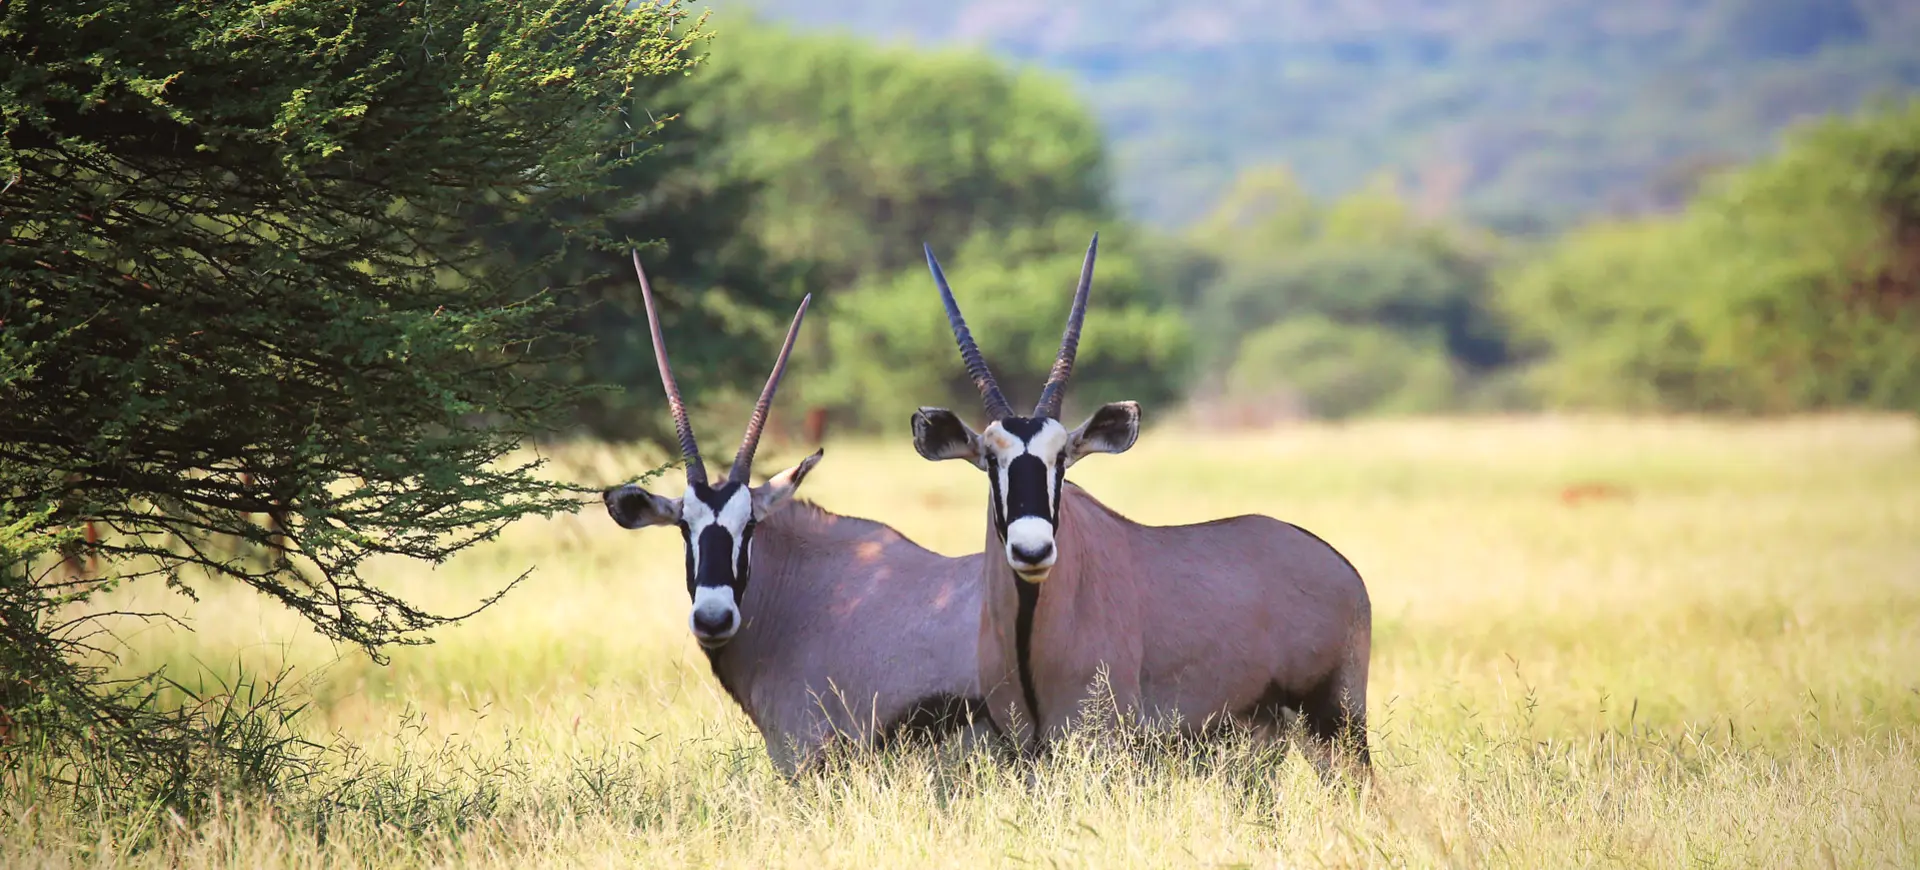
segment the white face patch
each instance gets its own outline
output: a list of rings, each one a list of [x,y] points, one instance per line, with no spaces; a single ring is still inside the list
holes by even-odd
[[[983,463],[994,476],[994,491],[1002,502],[995,507],[997,516],[1005,519],[1005,555],[1011,568],[1031,582],[1043,581],[1056,560],[1054,513],[1059,497],[1061,463],[1072,436],[1057,420],[1039,420],[1027,439],[1007,430],[999,420],[988,425],[980,438],[982,453],[991,460]],[[1012,473],[1018,465],[1024,476],[1017,496]],[[1035,482],[1036,465],[1044,480]]]
[[[981,436],[981,449],[995,458],[994,471],[998,476],[998,490],[1004,499],[1010,491],[1008,474],[1013,459],[1023,455],[1033,455],[1046,466],[1048,504],[1057,504],[1058,469],[1056,465],[1068,444],[1071,434],[1059,421],[1048,419],[1041,424],[1040,431],[1025,441],[1007,432],[999,420],[988,424]],[[1001,504],[1000,509],[1003,513],[1007,506]]]
[[[681,520],[687,526],[687,545],[694,578],[709,576],[722,578],[733,576],[737,566],[745,567],[741,559],[746,527],[752,521],[752,493],[747,486],[735,488],[717,512],[690,488],[682,501]],[[726,644],[741,627],[742,621],[734,588],[730,586],[694,585],[689,627],[702,647],[713,649]],[[710,557],[719,557],[701,542],[710,529],[725,535],[730,548],[726,565],[707,566],[703,563]]]
[[[699,576],[701,555],[698,544],[704,531],[709,527],[717,524],[727,532],[732,542],[732,555],[735,565],[739,563],[741,542],[746,524],[752,517],[751,491],[746,487],[741,485],[717,513],[698,497],[690,487],[682,500],[681,520],[689,527],[687,536],[693,559],[695,576]]]

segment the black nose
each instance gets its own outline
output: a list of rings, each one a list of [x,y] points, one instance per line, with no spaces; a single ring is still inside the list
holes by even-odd
[[[697,632],[706,635],[718,635],[726,633],[733,627],[734,615],[731,610],[723,610],[716,613],[705,610],[697,610],[693,615],[693,625]]]
[[[1037,564],[1048,558],[1053,552],[1053,543],[1043,543],[1031,549],[1016,545],[1011,549],[1015,558],[1027,564]]]

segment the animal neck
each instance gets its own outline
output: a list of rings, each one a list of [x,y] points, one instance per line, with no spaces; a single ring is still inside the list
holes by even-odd
[[[1035,679],[1036,663],[1049,656],[1045,646],[1082,634],[1075,625],[1087,619],[1098,619],[1100,614],[1079,612],[1101,608],[1100,600],[1127,593],[1122,589],[1131,582],[1123,569],[1130,550],[1127,522],[1073,483],[1063,483],[1054,540],[1057,556],[1048,578],[1038,585],[1018,578],[1005,559],[1006,544],[989,516],[985,568],[989,596],[996,589],[1013,589],[1015,599],[1012,611],[1014,650],[1021,691],[1037,734],[1042,720],[1041,691]]]
[[[724,647],[703,650],[718,682],[751,718],[757,718],[748,697],[769,653],[778,655],[782,642],[781,627],[793,624],[790,611],[795,601],[805,601],[804,589],[796,591],[807,540],[817,536],[839,518],[807,502],[796,500],[781,507],[757,523],[750,545],[751,572],[747,586],[737,603],[742,627]]]
[[[995,521],[997,508],[990,501],[985,550],[985,562],[990,596],[994,589],[1011,589],[1014,593],[1013,628],[1014,654],[1020,690],[1033,731],[1038,736],[1043,721],[1034,669],[1034,635],[1042,595],[1046,594],[1050,600],[1063,592],[1056,584],[1071,584],[1069,554],[1057,527],[1055,538],[1057,553],[1055,565],[1047,580],[1037,584],[1021,579],[1011,568],[1006,559],[1007,543]],[[1060,513],[1064,519],[1068,493],[1063,482]]]
[[[986,559],[991,575],[988,583],[996,585],[1011,585],[1016,595],[1014,634],[1015,654],[1020,687],[1031,721],[1030,725],[1037,735],[1042,720],[1033,669],[1033,647],[1034,625],[1038,613],[1041,585],[1022,580],[1012,571],[1006,560],[1006,543],[1000,536],[997,528],[990,518]],[[1055,570],[1054,578],[1063,572]],[[1065,559],[1063,553],[1057,564]]]
[[[824,636],[841,636],[844,624],[861,620],[866,609],[888,607],[888,597],[871,563],[902,545],[935,561],[940,557],[919,548],[885,523],[839,515],[798,499],[782,506],[758,522],[750,547],[751,578],[738,602],[742,626],[726,646],[707,652],[715,676],[751,717],[757,715],[749,702],[756,685],[763,680],[779,681],[786,670],[799,667],[806,648]]]
[[[776,611],[790,604],[796,583],[804,583],[800,569],[809,546],[826,536],[840,518],[810,503],[796,500],[781,506],[757,522],[749,553],[751,572],[749,582],[740,605],[743,619]]]

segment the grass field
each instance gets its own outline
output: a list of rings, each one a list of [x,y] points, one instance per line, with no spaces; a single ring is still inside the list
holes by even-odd
[[[1325,787],[1298,754],[1280,762],[1243,744],[1202,755],[1126,754],[1077,743],[1032,775],[981,756],[957,758],[916,751],[865,760],[794,787],[773,774],[754,732],[711,678],[689,635],[677,533],[619,530],[594,503],[575,516],[514,526],[499,540],[440,567],[386,563],[376,573],[418,599],[451,611],[533,567],[536,573],[501,605],[378,668],[357,652],[332,648],[257,596],[209,587],[194,608],[154,587],[127,594],[189,614],[197,634],[157,628],[126,636],[135,664],[268,670],[290,662],[312,700],[303,727],[337,747],[312,793],[271,810],[239,801],[192,825],[157,814],[65,819],[16,794],[0,805],[0,866],[960,867],[1011,866],[1920,866],[1920,427],[1910,418],[1846,417],[1752,423],[1547,419],[1383,422],[1206,438],[1173,429],[1149,430],[1130,454],[1086,460],[1071,476],[1133,519],[1165,524],[1259,511],[1301,524],[1339,547],[1367,578],[1375,614],[1371,699],[1377,777],[1364,789]],[[920,460],[905,440],[833,444],[801,493],[834,511],[883,518],[931,548],[957,554],[981,546],[984,485],[976,471]],[[645,468],[647,456],[598,444],[557,451],[562,468],[612,482]],[[762,473],[799,459],[798,450],[765,447]]]

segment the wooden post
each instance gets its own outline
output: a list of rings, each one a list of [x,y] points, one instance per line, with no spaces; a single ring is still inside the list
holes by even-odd
[[[804,437],[809,447],[817,448],[822,445],[826,430],[827,420],[827,412],[825,408],[820,406],[812,406],[807,410],[804,420]]]

